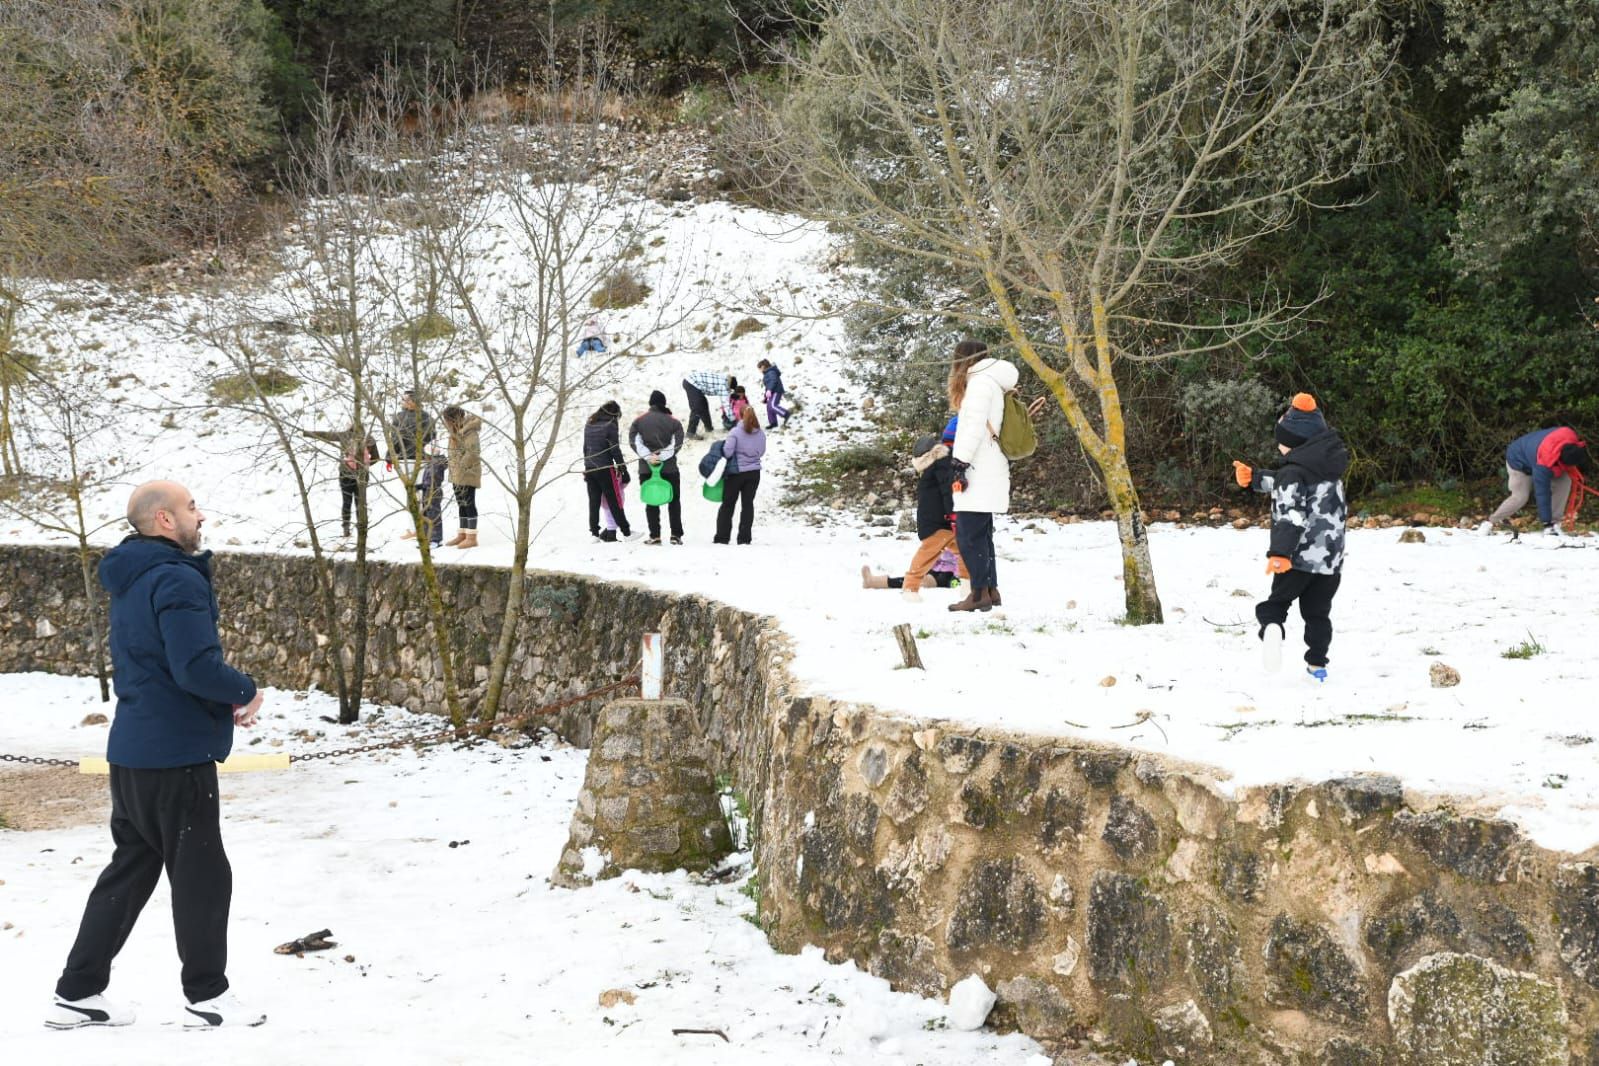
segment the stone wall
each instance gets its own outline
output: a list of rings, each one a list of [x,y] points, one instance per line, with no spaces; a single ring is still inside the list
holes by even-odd
[[[668,694],[688,700],[718,773],[729,774],[750,803],[756,827],[762,925],[782,951],[819,943],[834,960],[851,959],[903,989],[935,995],[975,971],[1001,994],[993,1020],[1050,1041],[1095,1043],[1125,1053],[1192,1064],[1291,1063],[1297,1066],[1599,1066],[1599,865],[1532,846],[1511,824],[1420,802],[1384,777],[1262,787],[1223,797],[1201,768],[1102,746],[896,718],[869,707],[794,693],[785,641],[770,620],[702,600],[567,575],[534,576],[507,709],[530,706],[629,673],[643,630],[666,633]],[[216,560],[229,654],[264,681],[291,688],[317,682],[323,669],[306,559],[228,555]],[[71,555],[48,549],[0,549],[0,670],[86,671],[87,633]],[[407,566],[374,567],[380,634],[371,652],[372,694],[424,710],[439,702],[416,574]],[[506,577],[492,569],[445,568],[464,676],[480,682]],[[558,726],[577,743],[587,742],[594,705],[563,713]]]

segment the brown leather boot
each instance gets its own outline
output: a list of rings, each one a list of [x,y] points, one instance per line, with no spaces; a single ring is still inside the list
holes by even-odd
[[[462,550],[478,547],[478,537],[475,530],[470,530],[463,533],[457,547]]]
[[[862,582],[862,587],[866,589],[885,589],[889,587],[887,576],[873,573],[869,566],[862,566],[861,570]]]
[[[1000,594],[998,589],[995,587],[990,589],[986,590],[991,606],[997,607],[1002,605]]]
[[[978,590],[974,588],[970,590],[966,598],[956,603],[949,605],[948,610],[952,612],[989,611],[992,605],[988,597],[989,589]]]

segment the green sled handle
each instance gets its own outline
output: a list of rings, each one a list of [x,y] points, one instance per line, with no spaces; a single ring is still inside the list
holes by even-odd
[[[674,498],[674,490],[671,484],[659,475],[663,464],[650,464],[650,475],[640,487],[640,498],[646,506],[663,506],[671,503]]]

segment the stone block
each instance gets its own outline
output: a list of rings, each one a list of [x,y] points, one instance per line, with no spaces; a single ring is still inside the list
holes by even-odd
[[[1265,948],[1267,1000],[1275,1005],[1303,1011],[1314,1016],[1337,1021],[1361,1021],[1367,1016],[1368,1007],[1365,990],[1358,967],[1325,927],[1283,914],[1272,920]]]
[[[677,854],[681,845],[681,837],[679,827],[675,824],[642,827],[633,829],[630,835],[634,847],[643,854],[659,857],[667,857]]]
[[[1103,989],[1153,989],[1163,984],[1170,973],[1172,958],[1171,921],[1168,906],[1138,880],[1127,875],[1104,870],[1096,872],[1088,896],[1088,945],[1091,980]]]
[[[1155,1028],[1167,1053],[1179,1056],[1189,1056],[1209,1048],[1213,1042],[1213,1033],[1209,1020],[1194,1001],[1188,1000],[1156,1010],[1152,1016]]]
[[[1112,797],[1102,838],[1123,862],[1140,862],[1154,855],[1159,848],[1160,834],[1153,817],[1127,797],[1118,794]]]
[[[857,763],[857,767],[864,782],[871,788],[876,788],[881,785],[887,776],[889,768],[889,755],[883,747],[876,745],[870,745],[862,751]]]
[[[1056,1040],[1069,1036],[1077,1018],[1070,1003],[1060,990],[1048,983],[1031,977],[1022,976],[1000,983],[997,988],[997,1011],[1000,1017],[1028,1035],[1041,1040]]]
[[[1388,1015],[1402,1066],[1569,1066],[1567,1015],[1558,988],[1533,974],[1516,972],[1474,955],[1442,953],[1428,956],[1393,979],[1388,993]]]
[[[1572,863],[1561,865],[1556,880],[1556,916],[1559,923],[1561,957],[1578,977],[1592,988],[1599,988],[1599,866],[1591,863]]]
[[[1510,822],[1456,814],[1446,810],[1435,810],[1420,814],[1402,812],[1394,818],[1394,827],[1400,836],[1439,865],[1470,879],[1486,883],[1499,883],[1508,880],[1513,867],[1513,849],[1520,839],[1519,833]]]
[[[1386,775],[1358,775],[1350,777],[1329,780],[1322,783],[1321,790],[1328,802],[1328,806],[1338,812],[1345,824],[1352,825],[1383,814],[1392,814],[1403,806],[1402,788],[1398,778]]]
[[[951,950],[974,950],[993,946],[1017,952],[1038,941],[1043,936],[1045,916],[1043,896],[1038,883],[1017,858],[982,861],[975,866],[962,884],[953,913],[948,923],[947,942]]]

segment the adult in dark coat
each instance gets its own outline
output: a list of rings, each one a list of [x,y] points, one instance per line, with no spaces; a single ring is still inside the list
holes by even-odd
[[[589,419],[585,425],[583,437],[583,468],[588,497],[588,523],[592,537],[615,540],[615,531],[609,531],[609,537],[602,536],[600,528],[600,507],[602,500],[608,508],[623,538],[633,535],[620,498],[621,487],[629,479],[625,458],[619,446],[619,419],[622,411],[617,401],[611,400],[602,405]]]
[[[415,494],[422,517],[422,527],[434,547],[442,546],[442,485],[447,472],[447,459],[432,453],[431,445],[437,437],[433,420],[421,407],[415,392],[407,390],[402,396],[400,413],[396,416],[391,427],[388,461],[391,468],[396,461],[409,466],[406,476],[414,478]],[[402,539],[414,539],[417,535],[414,529],[401,534]]]
[[[672,544],[681,544],[683,535],[681,515],[681,482],[676,455],[683,445],[685,436],[683,427],[667,407],[664,393],[656,389],[650,394],[649,409],[632,423],[629,432],[630,443],[639,458],[638,473],[641,485],[652,475],[651,466],[659,464],[661,468],[659,475],[673,487],[673,496],[668,508]],[[646,506],[645,511],[649,532],[646,544],[657,545],[661,542],[660,506]]]
[[[224,661],[217,628],[218,608],[211,581],[210,552],[198,553],[204,517],[189,492],[176,482],[160,481],[140,485],[129,498],[128,519],[136,532],[106,554],[98,573],[110,596],[109,642],[118,702],[108,741],[114,854],[92,890],[45,1024],[55,1028],[129,1024],[134,1013],[104,998],[112,964],[165,868],[171,891],[174,925],[189,1027],[262,1024],[265,1014],[245,1010],[227,991],[227,929],[233,876],[222,844],[216,764],[231,752],[234,726],[253,726],[263,700],[253,680]]]

